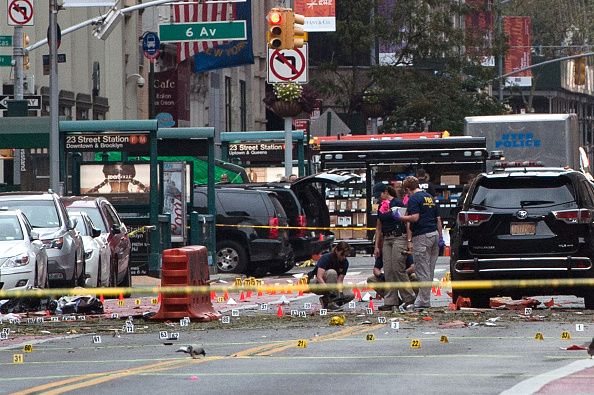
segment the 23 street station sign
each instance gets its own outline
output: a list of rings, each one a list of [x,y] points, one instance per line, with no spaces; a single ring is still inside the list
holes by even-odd
[[[149,143],[149,134],[140,132],[128,133],[117,133],[105,132],[107,133],[88,134],[90,133],[78,134],[69,134],[65,136],[65,142],[64,147],[66,151],[83,152],[122,151],[136,153],[148,153],[150,148]]]

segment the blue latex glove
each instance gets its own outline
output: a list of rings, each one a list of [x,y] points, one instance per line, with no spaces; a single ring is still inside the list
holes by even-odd
[[[400,213],[398,209],[398,207],[391,207],[392,217],[392,218],[396,220],[400,220]]]
[[[438,243],[438,245],[440,249],[445,247],[445,244],[446,246],[444,239],[443,241],[443,237],[440,237]]]

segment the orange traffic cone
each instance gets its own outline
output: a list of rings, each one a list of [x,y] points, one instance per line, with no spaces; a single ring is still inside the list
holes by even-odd
[[[229,295],[227,291],[225,289],[224,296],[224,300],[227,301],[228,301],[229,297]]]
[[[243,290],[240,294],[240,299],[238,300],[243,301],[245,300],[245,296],[243,292]]]
[[[370,299],[369,304],[369,306],[368,306],[371,310],[373,312],[375,308],[374,309],[374,304],[372,299]]]
[[[298,292],[298,296],[304,296],[304,294],[303,290],[301,290]]]
[[[158,303],[162,303],[162,294],[159,292],[157,296],[157,301]]]
[[[121,292],[118,299],[120,300],[124,300],[123,292],[122,294]]]
[[[436,292],[435,296],[442,296],[441,289],[441,288],[439,285],[436,290]]]
[[[278,306],[277,315],[279,317],[283,317],[284,313],[283,312],[282,306],[280,305]]]
[[[261,290],[259,290],[257,295],[258,297],[263,296],[263,291]]]
[[[104,296],[102,293],[99,298],[100,302],[103,304],[105,300],[104,297]]]
[[[252,296],[252,291],[248,291],[247,290],[246,295],[245,297],[247,298],[251,298]]]
[[[211,291],[210,293],[210,297],[211,301],[214,300],[216,300],[216,293],[215,291]]]

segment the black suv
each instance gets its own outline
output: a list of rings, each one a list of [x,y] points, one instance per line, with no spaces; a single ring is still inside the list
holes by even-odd
[[[451,231],[451,253],[450,270],[453,281],[473,280],[594,278],[594,224],[592,215],[594,211],[594,190],[587,178],[580,172],[559,168],[524,167],[520,168],[507,168],[478,176],[471,185],[459,212],[456,226]],[[584,298],[586,309],[594,309],[594,290],[587,287],[552,287],[531,289],[513,288],[477,290],[453,289],[454,302],[460,296],[470,296],[472,307],[489,307],[490,296],[503,295],[518,299],[523,296],[560,294],[575,295]]]
[[[329,250],[335,239],[333,232],[324,229],[330,226],[329,213],[324,196],[320,191],[318,184],[340,184],[351,180],[357,176],[349,172],[326,172],[317,174],[299,179],[292,183],[288,182],[253,183],[231,185],[236,187],[271,191],[275,192],[287,215],[289,226],[294,227],[302,227],[307,229],[289,229],[289,240],[293,248],[296,262],[311,259],[312,255]],[[271,274],[280,274],[284,273],[280,272]]]
[[[216,213],[216,265],[219,272],[228,272],[252,274],[259,276],[265,275],[267,272],[276,273],[289,271],[295,264],[292,247],[289,243],[287,229],[276,228],[288,225],[286,214],[275,193],[267,191],[233,188],[218,185],[215,190]],[[207,196],[205,187],[194,187],[194,207],[197,212],[203,214],[207,214]]]

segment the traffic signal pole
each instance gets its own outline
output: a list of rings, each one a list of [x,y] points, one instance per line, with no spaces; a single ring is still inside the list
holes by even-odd
[[[23,61],[24,57],[23,40],[23,26],[15,26],[13,36],[13,50],[14,72],[14,100],[22,100],[24,93],[24,66]]]

